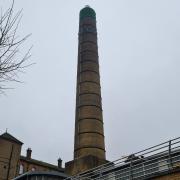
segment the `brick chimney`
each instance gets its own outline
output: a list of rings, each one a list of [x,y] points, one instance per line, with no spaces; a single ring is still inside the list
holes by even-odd
[[[31,159],[31,155],[32,151],[31,148],[28,148],[27,150],[27,154],[26,155],[27,159]]]
[[[94,10],[88,6],[87,6],[80,11],[79,31],[78,36],[79,34],[78,56],[77,75],[76,108],[75,122],[74,151],[74,160],[66,163],[65,168],[67,174],[74,175],[103,164],[107,162],[105,154],[104,130],[103,125],[102,105],[101,100],[101,88],[100,84],[99,61],[98,50],[97,37],[96,18],[96,14]]]
[[[60,157],[58,160],[58,168],[62,168],[62,159]]]

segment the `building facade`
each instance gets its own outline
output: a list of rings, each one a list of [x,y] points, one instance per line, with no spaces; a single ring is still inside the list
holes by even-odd
[[[62,160],[58,158],[58,165],[55,165],[34,159],[31,156],[32,150],[28,147],[26,156],[22,156],[21,153],[21,148],[23,144],[23,143],[14,137],[10,134],[6,132],[0,136],[0,180],[10,180],[20,175],[24,174],[28,172],[47,172],[60,173],[65,175],[64,172],[64,168],[62,168]]]
[[[19,159],[21,151],[21,147],[23,143],[8,133],[6,132],[0,136],[0,180],[3,180],[12,179],[17,176],[18,176],[19,172]]]

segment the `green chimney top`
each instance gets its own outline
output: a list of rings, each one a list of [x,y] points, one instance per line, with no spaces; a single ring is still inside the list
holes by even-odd
[[[80,12],[80,19],[82,19],[86,17],[92,17],[90,18],[96,19],[96,14],[94,10],[89,6],[88,5],[84,7],[86,8],[83,8]]]

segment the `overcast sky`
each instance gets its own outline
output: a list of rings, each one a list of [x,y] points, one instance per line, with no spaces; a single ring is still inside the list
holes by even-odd
[[[15,0],[15,10],[23,9],[23,16],[18,33],[20,37],[27,34],[33,33],[24,46],[27,50],[33,44],[31,62],[37,63],[26,70],[26,74],[19,74],[20,80],[25,82],[22,84],[5,84],[16,89],[6,91],[6,96],[0,96],[0,133],[3,133],[7,127],[9,132],[23,142],[22,152],[25,156],[25,152],[28,147],[32,148],[32,157],[36,159],[56,164],[58,157],[62,158],[64,163],[73,159],[74,132],[76,72],[78,47],[78,30],[79,12],[81,8],[88,4],[96,11],[97,19],[98,40],[102,95],[106,150],[108,160],[114,160],[124,156],[179,136],[180,118],[180,9],[180,0],[60,0]],[[0,0],[0,5],[4,11],[11,4],[11,0]]]

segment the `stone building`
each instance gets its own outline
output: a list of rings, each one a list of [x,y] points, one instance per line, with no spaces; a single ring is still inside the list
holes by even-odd
[[[6,132],[0,136],[0,180],[11,179],[19,175],[19,160],[21,151],[21,147],[23,143],[8,133]]]
[[[31,156],[32,150],[28,147],[26,156],[22,156],[21,153],[21,148],[23,144],[23,143],[14,137],[10,134],[6,132],[0,136],[0,180],[7,180],[12,179],[18,176],[28,172],[55,172],[59,173],[64,174],[64,168],[62,168],[62,160],[58,158],[58,165],[55,165],[34,159]]]
[[[22,156],[22,155],[20,156],[19,169],[19,174],[22,174],[26,172],[33,171],[49,171],[64,172],[64,169],[62,167],[62,160],[60,159],[58,159],[58,164],[57,166],[55,165],[50,164],[45,162],[34,159],[31,158],[31,155],[32,151],[29,147],[27,150],[27,152],[26,156]]]

